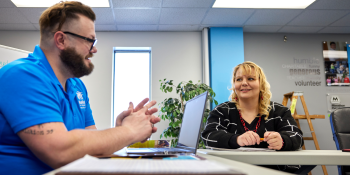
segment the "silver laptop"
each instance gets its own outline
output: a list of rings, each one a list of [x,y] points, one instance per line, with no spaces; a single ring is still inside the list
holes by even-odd
[[[187,153],[192,154],[190,153],[196,154],[196,149],[197,149],[200,132],[206,104],[208,92],[205,92],[201,94],[190,100],[186,103],[182,122],[177,146],[173,148],[128,148],[127,151],[128,154],[170,154]]]

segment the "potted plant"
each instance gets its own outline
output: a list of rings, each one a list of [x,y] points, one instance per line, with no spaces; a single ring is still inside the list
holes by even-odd
[[[183,114],[185,105],[187,101],[204,92],[208,91],[207,105],[208,102],[213,103],[213,101],[216,106],[219,103],[214,99],[215,95],[214,91],[207,85],[199,81],[195,84],[191,81],[185,82],[184,80],[177,85],[173,85],[173,80],[169,80],[163,79],[165,80],[158,80],[162,83],[160,85],[160,89],[164,93],[171,92],[176,89],[176,94],[177,92],[179,98],[167,98],[160,103],[160,111],[159,116],[162,120],[169,121],[169,126],[163,132],[160,136],[161,139],[164,135],[165,138],[171,137],[171,146],[174,147],[177,145],[180,128],[182,121]],[[204,126],[206,122],[209,115],[210,109],[206,107],[204,114],[203,120],[201,125]],[[201,138],[199,144],[199,148],[206,148]]]

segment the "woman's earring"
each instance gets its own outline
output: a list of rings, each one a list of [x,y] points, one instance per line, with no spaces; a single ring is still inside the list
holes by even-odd
[[[261,94],[261,100],[263,100],[263,96]]]

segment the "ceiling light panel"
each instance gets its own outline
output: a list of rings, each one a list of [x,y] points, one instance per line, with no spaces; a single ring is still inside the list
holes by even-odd
[[[244,8],[273,9],[304,9],[314,2],[316,1],[314,0],[216,0],[213,6],[213,8]]]
[[[55,4],[60,2],[62,0],[10,0],[18,7],[49,7]],[[77,0],[80,2],[91,7],[110,7],[109,4],[109,0]]]

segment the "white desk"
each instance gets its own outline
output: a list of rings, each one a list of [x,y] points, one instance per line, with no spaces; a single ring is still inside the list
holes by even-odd
[[[222,151],[206,149],[198,149],[197,153],[216,156],[219,157],[246,163],[260,165],[264,164],[265,165],[350,165],[350,152],[344,152],[337,150],[311,150],[289,151],[262,152],[249,152],[227,151]]]
[[[214,161],[221,164],[225,165],[234,169],[238,171],[240,171],[248,175],[258,175],[256,174],[263,175],[292,175],[292,174],[274,170],[249,164],[223,158],[222,158],[215,156],[210,155],[202,154],[199,153],[198,155],[207,159],[208,160]],[[53,175],[58,172],[59,172],[60,169],[56,169],[56,170],[49,172],[43,175]]]
[[[292,175],[292,174],[279,171],[266,168],[253,165],[236,161],[223,158],[216,156],[206,154],[202,154],[197,152],[197,156],[198,155],[212,161],[215,161],[225,165],[231,167],[248,175]]]

